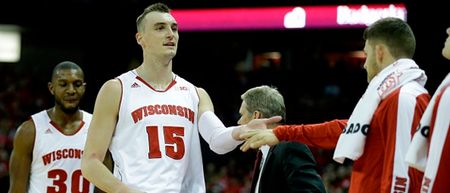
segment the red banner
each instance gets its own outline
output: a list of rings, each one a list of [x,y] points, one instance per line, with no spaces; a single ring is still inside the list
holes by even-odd
[[[381,18],[390,16],[400,18],[406,20],[407,11],[404,4],[375,4],[371,5],[346,5],[324,6],[303,6],[281,7],[253,8],[230,8],[208,9],[178,9],[172,10],[172,14],[176,19],[178,23],[180,31],[216,31],[239,30],[253,30],[303,28],[309,29],[316,28],[345,28],[364,27]]]

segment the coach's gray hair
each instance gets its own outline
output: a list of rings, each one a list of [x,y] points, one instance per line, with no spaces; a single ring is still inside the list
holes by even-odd
[[[261,86],[255,87],[248,90],[243,94],[241,95],[241,99],[246,103],[247,109],[250,113],[257,111],[261,112],[263,118],[267,118],[278,115],[285,121],[286,117],[286,113],[284,101],[283,96],[279,92],[276,87],[267,86],[266,84]]]

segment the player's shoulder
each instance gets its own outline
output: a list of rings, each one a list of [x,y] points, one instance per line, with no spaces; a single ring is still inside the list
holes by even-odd
[[[19,136],[32,136],[34,137],[36,130],[36,128],[34,122],[32,118],[29,118],[29,119],[20,124],[18,128],[17,129],[16,133],[16,137]]]
[[[399,88],[398,88],[391,93],[384,99],[385,101],[400,102],[404,102],[414,104],[413,100],[414,101],[418,100],[418,98],[422,97],[429,98],[429,94],[427,90],[424,87],[424,86],[414,81],[407,83]]]
[[[444,86],[441,90],[441,93],[444,94],[450,94],[450,82],[449,84]]]
[[[394,91],[385,99],[384,99],[386,104],[388,104],[384,106],[388,109],[392,109],[391,108],[400,106],[407,107],[422,106],[426,106],[428,103],[431,97],[426,89],[420,84],[414,81],[411,82],[407,83]],[[388,105],[390,104],[396,104],[394,105]]]
[[[197,94],[201,100],[203,98],[207,98],[209,99],[210,97],[207,91],[204,89],[200,87],[195,87],[196,89]]]
[[[117,91],[121,90],[122,86],[121,81],[118,79],[111,79],[109,80],[108,80],[102,85],[101,90],[104,90],[106,92]]]
[[[414,98],[420,95],[427,94],[428,94],[428,92],[426,88],[422,85],[417,82],[413,81],[408,83],[407,83],[401,87],[401,91],[400,89],[401,94],[400,96],[410,97],[414,97]]]
[[[105,86],[105,85],[109,86],[110,85],[115,85],[120,84],[121,80],[120,82],[120,79],[116,78],[112,79],[110,79],[106,81],[105,81],[103,85]]]
[[[443,106],[450,107],[450,84],[441,89],[440,93],[435,93],[440,95],[440,106],[443,107]]]
[[[207,92],[204,88],[200,87],[196,87],[195,86],[197,93],[201,94],[199,93],[203,94],[207,94]]]

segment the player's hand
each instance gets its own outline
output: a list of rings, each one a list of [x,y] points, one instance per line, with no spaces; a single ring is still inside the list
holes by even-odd
[[[280,116],[274,116],[269,118],[255,119],[251,120],[250,122],[246,124],[246,126],[249,130],[256,129],[267,129],[269,125],[274,124],[282,120],[282,117]]]
[[[254,119],[249,122],[245,125],[240,126],[239,129],[235,129],[232,134],[233,138],[237,140],[244,140],[245,138],[240,137],[241,135],[250,131],[259,130],[263,130],[267,129],[270,125],[274,124],[282,120],[282,117],[280,116],[275,116],[268,118]]]
[[[268,145],[271,146],[275,145],[279,143],[278,139],[273,132],[272,129],[267,129],[265,130],[259,130],[249,131],[245,133],[240,135],[241,138],[245,140],[245,142],[240,148],[241,151],[245,152],[249,149],[257,149],[264,145]]]

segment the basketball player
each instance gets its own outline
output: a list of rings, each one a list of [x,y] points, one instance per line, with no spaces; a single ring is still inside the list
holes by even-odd
[[[82,177],[81,168],[81,159],[89,125],[91,120],[91,114],[79,109],[79,103],[85,92],[84,74],[82,69],[75,63],[68,61],[64,61],[54,67],[51,80],[48,84],[48,89],[55,99],[55,106],[51,108],[32,115],[31,118],[20,125],[15,135],[13,149],[10,160],[10,186],[9,193],[75,193],[92,193],[95,187]]]
[[[406,160],[410,165],[424,172],[424,177],[422,182],[421,191],[423,193],[447,193],[450,189],[450,185],[449,181],[450,177],[450,165],[448,164],[450,161],[450,108],[450,72],[439,86],[432,98],[420,122],[421,127],[415,134],[407,153]],[[442,53],[445,58],[450,60],[450,26],[446,31],[448,35]]]
[[[166,5],[159,3],[149,5],[137,19],[137,28],[136,39],[143,51],[143,61],[141,65],[134,69],[106,82],[99,91],[94,108],[92,123],[90,128],[82,161],[82,171],[84,176],[101,189],[107,192],[123,193],[140,192],[165,193],[205,193],[205,183],[200,145],[199,132],[209,145],[212,150],[220,154],[226,153],[232,150],[241,143],[239,136],[240,132],[250,128],[263,128],[264,124],[279,121],[282,117],[277,117],[253,122],[243,126],[226,128],[214,113],[213,105],[210,98],[204,89],[198,88],[179,76],[172,72],[172,60],[176,54],[179,36],[177,22]],[[111,153],[114,164],[114,170],[113,175],[102,162],[108,149]]]
[[[342,163],[347,159],[353,161],[349,193],[368,193],[419,192],[423,173],[407,165],[405,161],[405,155],[414,132],[427,105],[430,97],[424,86],[427,78],[424,72],[412,59],[416,46],[414,34],[407,23],[397,18],[383,18],[370,25],[364,32],[365,46],[366,60],[364,66],[366,70],[369,84],[364,94],[357,104],[348,120],[335,120],[318,124],[279,126],[272,130],[252,131],[241,136],[250,139],[240,147],[244,151],[250,148],[256,148],[264,144],[273,145],[279,143],[279,140],[296,141],[320,148],[335,149],[334,156],[335,161]]]

